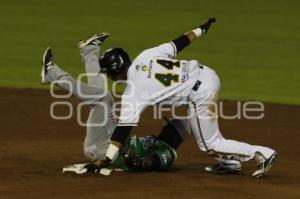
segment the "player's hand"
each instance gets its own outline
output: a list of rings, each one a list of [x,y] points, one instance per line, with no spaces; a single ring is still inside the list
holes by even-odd
[[[100,168],[100,165],[96,162],[92,162],[88,164],[83,168],[87,169],[87,172],[90,173],[95,173],[99,172]]]
[[[210,18],[208,19],[202,23],[199,27],[202,31],[203,34],[206,34],[208,31],[211,25],[211,24],[216,22],[216,19],[214,18]]]
[[[99,173],[102,168],[108,168],[110,165],[111,164],[111,160],[110,159],[106,157],[104,160],[98,160],[93,162],[86,165],[85,168],[86,168],[88,173]]]

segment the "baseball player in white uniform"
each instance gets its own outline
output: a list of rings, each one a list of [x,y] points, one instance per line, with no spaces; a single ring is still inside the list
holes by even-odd
[[[117,123],[114,113],[114,99],[107,86],[105,75],[101,71],[101,67],[99,61],[100,45],[109,37],[110,33],[100,33],[78,43],[78,45],[87,74],[87,83],[74,79],[71,75],[64,71],[55,63],[51,49],[47,48],[44,53],[42,62],[41,81],[44,84],[55,83],[60,87],[76,96],[79,99],[89,105],[90,109],[87,125],[86,135],[83,148],[85,155],[93,162],[86,164],[78,164],[67,166],[68,171],[77,171],[79,175],[94,169],[95,164],[92,163],[105,158],[106,152],[111,142],[110,138]],[[176,150],[189,134],[188,129],[188,123],[184,120],[172,119],[163,126],[158,136],[150,136],[138,137],[134,136],[128,139],[126,145],[123,150],[116,159],[114,163],[114,167],[121,168],[126,171],[149,171],[154,170],[158,171],[168,169],[177,157]],[[139,166],[143,163],[143,167]]]
[[[195,60],[176,60],[176,55],[193,41],[207,32],[211,24],[216,21],[213,17],[203,23],[197,28],[184,34],[170,42],[143,51],[131,62],[129,56],[125,50],[121,48],[114,48],[107,51],[100,59],[100,63],[103,69],[112,80],[127,80],[127,86],[122,97],[120,118],[111,138],[112,142],[109,146],[104,159],[97,162],[96,169],[108,167],[116,156],[130,133],[133,126],[137,126],[142,112],[144,111],[146,107],[160,103],[169,103],[173,105],[188,104],[188,109],[190,113],[190,123],[197,143],[200,150],[204,151],[211,155],[215,154],[219,162],[217,167],[225,168],[236,170],[240,170],[240,162],[243,162],[254,159],[257,161],[257,168],[251,176],[258,178],[265,175],[272,165],[276,157],[276,152],[272,149],[266,147],[248,144],[232,140],[225,139],[222,135],[219,129],[217,116],[215,115],[213,106],[217,101],[218,94],[220,87],[220,81],[215,71]],[[207,170],[215,169],[216,167],[209,167]]]

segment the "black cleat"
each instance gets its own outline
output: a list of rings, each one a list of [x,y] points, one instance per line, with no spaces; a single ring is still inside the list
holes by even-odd
[[[105,41],[110,35],[110,33],[102,32],[104,33],[99,33],[85,40],[82,40],[77,43],[77,46],[80,48],[82,48],[88,45],[99,45]]]
[[[46,75],[49,70],[54,66],[53,59],[53,57],[52,52],[50,47],[48,47],[44,52],[42,60],[42,64],[41,79],[41,83],[44,84],[49,83],[46,80]]]
[[[241,171],[241,167],[240,165],[232,164],[228,164],[221,162],[218,163],[212,166],[205,167],[205,171],[209,172],[210,173],[222,175],[229,174],[235,174],[239,173],[240,169]]]
[[[277,154],[276,152],[272,154],[269,158],[262,162],[257,165],[257,169],[256,170],[252,175],[252,177],[257,178],[259,178],[265,175],[266,175],[266,174],[271,167],[275,161]]]

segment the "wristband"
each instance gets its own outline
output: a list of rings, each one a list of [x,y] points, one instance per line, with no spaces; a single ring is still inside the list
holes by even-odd
[[[203,33],[202,29],[201,28],[197,28],[191,31],[195,33],[194,34],[198,37],[200,37]]]
[[[110,160],[114,160],[114,159],[116,155],[119,151],[119,148],[113,144],[110,144],[107,151],[106,155]]]

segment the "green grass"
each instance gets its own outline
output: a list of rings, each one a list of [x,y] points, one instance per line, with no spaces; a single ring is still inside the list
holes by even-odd
[[[178,58],[187,59],[196,59],[216,70],[221,79],[222,84],[221,99],[259,100],[279,103],[300,104],[300,95],[299,91],[300,83],[300,22],[299,1],[250,0],[192,0],[188,1],[176,0],[153,1],[129,0],[116,0],[112,1],[104,0],[25,0],[2,0],[0,8],[0,22],[1,26],[0,35],[1,46],[0,51],[0,86],[9,87],[20,87],[47,88],[39,84],[40,63],[41,55],[45,47],[50,46],[54,49],[56,63],[75,76],[83,71],[78,51],[73,43],[96,32],[107,31],[112,33],[111,38],[105,43],[104,48],[119,46],[126,48],[133,57],[144,49],[166,42],[198,25],[202,20],[210,16],[215,16],[218,20],[205,38],[201,38],[182,53]]]

